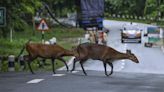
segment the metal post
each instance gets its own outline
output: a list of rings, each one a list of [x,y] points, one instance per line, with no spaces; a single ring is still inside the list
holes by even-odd
[[[44,31],[42,31],[42,42],[44,45]]]
[[[14,65],[15,60],[15,56],[14,55],[10,55],[8,58],[8,71],[15,71],[15,63]]]

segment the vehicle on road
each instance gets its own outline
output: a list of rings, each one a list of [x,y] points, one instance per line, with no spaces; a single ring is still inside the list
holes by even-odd
[[[161,47],[163,44],[163,29],[157,26],[153,27],[147,27],[147,34],[143,35],[146,36],[147,36],[148,40],[147,38],[147,42],[145,42],[145,47]]]
[[[122,43],[127,42],[136,42],[141,43],[142,32],[143,31],[139,29],[137,25],[124,25],[122,30],[121,28],[121,41]]]

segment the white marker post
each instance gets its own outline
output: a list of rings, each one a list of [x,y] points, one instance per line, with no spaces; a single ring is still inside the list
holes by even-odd
[[[15,56],[14,55],[10,55],[8,58],[8,71],[15,71],[15,62],[14,64],[15,60]]]

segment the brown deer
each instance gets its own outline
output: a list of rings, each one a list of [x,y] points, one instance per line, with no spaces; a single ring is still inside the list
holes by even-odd
[[[56,44],[57,45],[50,45],[38,43],[30,43],[28,42],[22,50],[20,54],[22,53],[25,48],[26,48],[26,49],[28,53],[29,54],[24,56],[25,61],[29,62],[28,63],[28,65],[32,74],[34,74],[34,73],[31,67],[31,62],[37,58],[38,57],[45,59],[51,59],[52,61],[52,65],[54,75],[55,73],[55,69],[54,65],[55,59],[57,59],[61,60],[66,66],[68,72],[68,66],[65,61],[62,57],[65,56],[72,56],[74,55],[72,51],[67,50],[60,46]]]
[[[75,58],[73,63],[73,67],[71,71],[74,71],[75,69],[75,63],[78,61],[80,61],[80,64],[82,68],[84,74],[87,75],[87,74],[84,69],[83,64],[85,61],[89,59],[98,60],[102,61],[104,66],[105,71],[105,75],[108,76],[112,74],[113,72],[113,65],[112,63],[116,60],[125,59],[129,59],[136,63],[140,63],[139,62],[136,56],[132,53],[131,53],[130,49],[129,51],[128,49],[126,53],[122,53],[110,47],[104,45],[96,44],[89,43],[86,43],[78,45],[75,49],[74,47],[73,50]],[[107,64],[111,67],[111,71],[109,75],[107,73],[106,64]]]

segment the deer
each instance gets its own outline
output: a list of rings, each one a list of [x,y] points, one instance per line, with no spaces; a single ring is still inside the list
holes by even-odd
[[[35,59],[39,57],[45,59],[51,59],[52,63],[53,74],[54,73],[55,75],[55,68],[54,63],[56,58],[57,59],[63,62],[65,65],[67,69],[68,72],[69,70],[68,66],[66,62],[63,58],[65,56],[72,56],[74,55],[72,51],[65,49],[57,44],[53,45],[55,44],[50,45],[50,44],[34,43],[30,43],[30,41],[28,41],[23,48],[18,56],[19,57],[23,52],[25,48],[28,53],[28,55],[24,55],[24,60],[27,61],[28,66],[32,74],[34,74],[34,73],[31,67],[31,62],[35,60]]]
[[[73,61],[73,66],[71,72],[75,70],[75,64],[78,60],[80,64],[83,72],[86,76],[87,74],[83,66],[83,62],[84,64],[88,59],[99,60],[103,62],[104,67],[105,71],[105,75],[108,76],[112,74],[113,74],[113,62],[117,60],[126,59],[128,59],[135,63],[139,63],[139,61],[135,55],[130,51],[132,50],[126,50],[126,53],[123,53],[118,51],[111,47],[105,45],[90,43],[85,43],[81,44],[76,47],[72,48],[72,50],[74,53],[75,59]],[[108,75],[107,71],[107,67],[106,69],[107,64],[111,67],[111,71]]]

